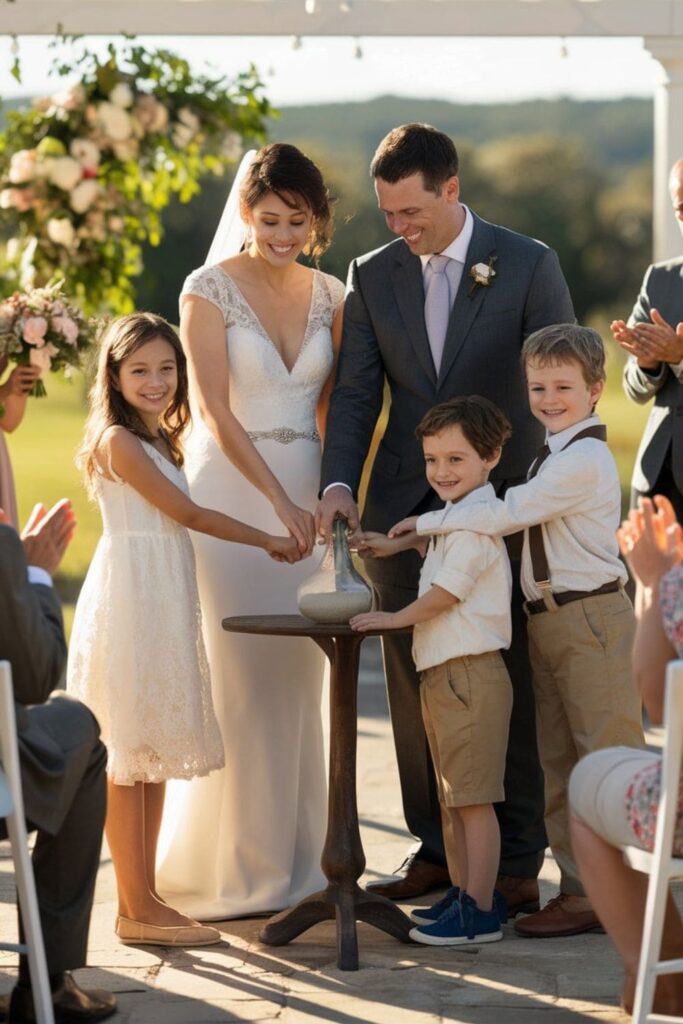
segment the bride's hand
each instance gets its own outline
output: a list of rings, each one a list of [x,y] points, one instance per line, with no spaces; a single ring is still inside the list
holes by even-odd
[[[315,541],[315,527],[313,515],[309,512],[297,506],[285,496],[281,499],[273,502],[274,510],[285,527],[296,540],[301,557],[306,557],[312,552]]]

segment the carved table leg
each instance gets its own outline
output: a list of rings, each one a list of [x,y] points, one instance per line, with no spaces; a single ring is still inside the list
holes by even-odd
[[[262,930],[260,937],[265,944],[279,945],[287,942],[320,921],[336,917],[337,929],[337,964],[341,970],[357,970],[359,966],[356,921],[363,920],[405,942],[409,942],[410,921],[391,901],[365,892],[356,884],[366,865],[359,831],[356,793],[357,683],[360,647],[363,637],[359,634],[332,639],[313,637],[325,652],[331,662],[330,727],[330,767],[327,833],[321,863],[329,883],[326,889],[310,896],[291,909],[278,914]]]

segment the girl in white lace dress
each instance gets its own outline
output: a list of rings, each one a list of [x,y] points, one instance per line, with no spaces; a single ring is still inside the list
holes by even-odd
[[[274,143],[257,153],[240,191],[242,215],[251,236],[242,253],[191,273],[184,285],[181,301],[181,336],[189,361],[193,425],[186,447],[188,480],[193,498],[272,531],[281,521],[299,541],[301,554],[311,551],[320,470],[321,442],[340,334],[343,285],[337,279],[296,262],[303,249],[320,254],[330,241],[330,208],[320,170],[294,146]],[[214,702],[226,753],[226,768],[204,779],[172,784],[160,840],[159,887],[163,895],[188,914],[206,921],[282,909],[324,885],[320,862],[327,816],[321,704],[324,657],[314,643],[304,638],[242,636],[222,631],[221,619],[229,615],[297,613],[296,585],[316,569],[311,558],[290,566],[260,565],[246,548],[218,546],[211,538],[193,535]]]
[[[187,528],[206,532],[213,537],[262,548],[277,560],[298,558],[296,542],[288,537],[277,537],[195,504],[188,496],[179,437],[188,420],[186,360],[172,327],[159,317],[140,312],[113,322],[103,339],[80,460],[89,488],[99,502],[104,530],[79,597],[74,620],[67,680],[68,688],[93,709],[109,751],[107,836],[117,878],[119,911],[115,929],[121,941],[170,945],[203,944],[220,941],[220,933],[185,917],[159,899],[155,888],[154,865],[166,780],[204,775],[224,764],[222,743],[211,700],[208,666],[202,638],[194,559]]]

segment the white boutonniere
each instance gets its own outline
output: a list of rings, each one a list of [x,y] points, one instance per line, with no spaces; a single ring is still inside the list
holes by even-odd
[[[468,292],[471,297],[473,295],[477,286],[489,287],[493,279],[497,274],[492,265],[497,261],[497,256],[490,255],[487,263],[480,262],[473,265],[469,271],[469,275],[473,280]]]

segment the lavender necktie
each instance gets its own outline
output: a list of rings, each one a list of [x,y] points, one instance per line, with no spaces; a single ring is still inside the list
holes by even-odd
[[[426,328],[435,369],[438,377],[441,363],[451,307],[450,284],[445,270],[450,258],[443,255],[433,255],[427,263],[430,271],[426,285],[424,313]]]

